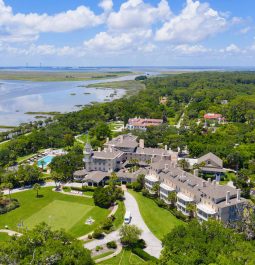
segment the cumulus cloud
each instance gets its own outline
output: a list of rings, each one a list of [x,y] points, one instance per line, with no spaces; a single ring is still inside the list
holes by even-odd
[[[122,4],[118,12],[111,12],[108,18],[107,23],[108,27],[112,30],[128,30],[136,28],[145,28],[149,27],[154,23],[158,21],[164,21],[170,17],[171,11],[167,1],[165,0],[161,0],[155,8],[152,5],[144,3],[144,0],[128,0]]]
[[[0,0],[0,41],[6,41],[15,42],[28,40],[29,41],[38,39],[38,34],[42,32],[68,32],[79,29],[89,27],[95,26],[103,23],[102,17],[97,15],[86,6],[79,6],[74,10],[70,10],[53,15],[32,13],[26,14],[19,13],[15,14],[10,6],[5,5],[4,1]],[[104,1],[100,3],[107,9],[107,3],[108,2]],[[108,5],[109,8],[109,2]]]
[[[213,9],[206,3],[200,3],[199,1],[187,0],[185,7],[179,15],[175,16],[171,19],[163,24],[163,25],[156,33],[156,40],[161,41],[191,42],[197,42],[224,30],[227,26],[227,22],[226,18],[220,15],[217,11]]]
[[[195,45],[181,44],[183,45],[178,45],[171,48],[171,50],[180,54],[185,55],[191,55],[205,53],[209,52],[212,50],[207,48],[202,45]]]
[[[220,49],[220,52],[225,53],[240,53],[241,51],[241,50],[237,45],[232,43],[233,44],[228,45],[226,48]]]
[[[123,51],[132,50],[138,50],[140,46],[144,44],[152,35],[152,31],[150,30],[146,30],[140,29],[142,30],[138,30],[130,32],[126,32],[119,34],[111,34],[107,32],[102,32],[98,33],[95,37],[89,40],[84,42],[84,45],[85,49],[90,50],[98,51],[103,52],[101,51],[108,52],[117,52],[119,53]]]
[[[113,1],[111,0],[103,0],[99,3],[99,7],[100,7],[107,12],[111,10],[112,10],[113,6]]]

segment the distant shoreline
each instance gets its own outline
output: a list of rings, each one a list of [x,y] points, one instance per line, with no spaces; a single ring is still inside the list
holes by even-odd
[[[67,72],[38,71],[0,71],[0,80],[30,81],[33,82],[55,82],[84,81],[106,79],[116,78],[124,76],[134,75],[139,73],[130,71],[126,71],[104,72],[71,72],[65,71]]]

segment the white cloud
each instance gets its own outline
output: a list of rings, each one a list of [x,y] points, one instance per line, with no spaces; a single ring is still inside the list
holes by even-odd
[[[180,14],[174,17],[168,21],[164,23],[162,27],[156,32],[156,40],[161,41],[191,42],[197,42],[224,30],[227,25],[227,20],[223,17],[214,9],[210,8],[209,4],[205,3],[201,3],[198,1],[188,0],[185,7]]]
[[[103,23],[102,16],[98,16],[86,6],[79,6],[74,10],[70,10],[53,15],[32,13],[26,14],[19,13],[15,14],[10,6],[6,6],[3,0],[0,0],[0,40],[8,42],[28,41],[32,41],[38,38],[39,33],[44,32],[67,32],[88,27],[92,27]],[[106,3],[104,5],[106,8]]]
[[[241,34],[247,34],[251,29],[251,27],[244,27],[246,28],[242,28],[240,31]]]
[[[112,12],[109,16],[107,22],[108,27],[112,30],[128,30],[136,28],[148,28],[154,23],[158,21],[164,21],[170,17],[171,11],[167,1],[165,0],[161,0],[157,6],[157,8],[143,2],[143,0],[128,0],[122,4],[118,12]]]
[[[111,34],[107,32],[102,32],[98,33],[95,37],[89,40],[84,42],[84,45],[86,49],[92,50],[100,52],[104,51],[107,52],[107,51],[112,52],[119,52],[117,53],[124,51],[137,50],[147,42],[152,36],[152,32],[149,28],[148,30],[144,29],[139,29],[141,30],[136,30],[128,32],[124,32],[119,34],[115,33]]]
[[[228,52],[239,52],[240,50],[240,49],[237,45],[233,44],[229,44],[231,45],[227,46],[225,50]]]
[[[99,3],[99,7],[100,7],[107,12],[111,10],[112,10],[113,6],[113,1],[111,0],[103,0]]]
[[[196,54],[206,53],[211,51],[211,49],[209,49],[201,45],[195,45],[181,44],[183,45],[178,45],[171,48],[171,50],[180,54],[185,55],[191,55]]]

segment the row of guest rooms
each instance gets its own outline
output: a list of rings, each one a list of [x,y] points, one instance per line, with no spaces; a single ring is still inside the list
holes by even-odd
[[[205,199],[200,201],[199,203],[196,203],[191,193],[182,192],[180,188],[174,188],[164,183],[160,183],[159,189],[159,193],[160,199],[164,200],[165,204],[170,204],[170,201],[168,199],[171,192],[176,192],[176,201],[175,205],[178,211],[182,212],[184,215],[188,216],[191,214],[188,209],[188,205],[192,204],[196,206],[195,209],[195,214],[199,221],[208,221],[210,218],[221,219],[218,212],[214,208],[211,202]],[[145,179],[145,188],[151,193],[155,193],[152,188],[157,184],[159,184],[159,180],[155,176],[151,175],[147,175]],[[226,199],[226,205],[230,202],[230,193],[227,191],[225,201]],[[227,207],[229,212],[236,210],[234,205]],[[224,219],[224,208],[222,214],[222,221],[229,221]],[[238,189],[237,199],[240,199],[240,192]],[[216,181],[213,181],[212,184],[216,185]]]

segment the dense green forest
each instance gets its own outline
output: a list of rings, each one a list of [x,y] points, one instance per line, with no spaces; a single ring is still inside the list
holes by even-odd
[[[254,175],[255,141],[255,72],[204,72],[202,73],[191,73],[152,78],[142,81],[146,84],[146,89],[138,91],[136,95],[122,98],[111,102],[94,104],[86,107],[80,111],[70,113],[63,115],[57,115],[45,125],[38,122],[29,135],[23,136],[18,136],[14,139],[0,146],[0,167],[4,168],[15,163],[18,157],[33,153],[40,149],[54,147],[54,148],[72,146],[74,142],[74,136],[88,131],[92,136],[92,145],[101,146],[106,137],[111,135],[107,122],[117,120],[122,120],[126,123],[128,118],[136,116],[154,118],[161,118],[164,114],[171,120],[177,122],[184,111],[184,118],[179,130],[173,126],[164,126],[150,129],[140,136],[144,137],[148,146],[155,146],[159,143],[166,144],[176,151],[178,146],[182,149],[187,146],[191,157],[197,157],[210,151],[221,157],[224,161],[225,166],[235,169],[245,168],[250,170]],[[221,113],[228,122],[224,125],[218,126],[216,131],[210,128],[203,128],[203,115],[208,112]],[[159,97],[167,95],[168,101],[166,105],[159,104]],[[196,122],[200,119],[200,123]]]

